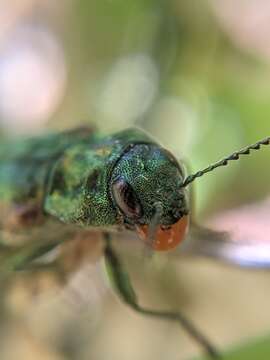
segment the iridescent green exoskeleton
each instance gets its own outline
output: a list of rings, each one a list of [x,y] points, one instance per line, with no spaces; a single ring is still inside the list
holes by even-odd
[[[189,222],[189,201],[186,188],[193,180],[218,167],[227,165],[228,161],[238,159],[240,155],[249,153],[253,149],[269,144],[269,137],[232,155],[186,178],[182,166],[169,151],[165,149],[147,134],[139,129],[128,129],[112,135],[104,136],[88,128],[79,128],[71,131],[0,144],[0,242],[2,251],[5,255],[0,267],[3,276],[12,270],[26,270],[36,265],[35,260],[51,250],[67,239],[71,239],[79,233],[89,229],[97,234],[104,234],[104,253],[107,270],[113,286],[127,304],[140,313],[179,322],[186,330],[206,351],[213,358],[218,358],[218,352],[202,334],[180,312],[153,311],[140,306],[128,276],[111,244],[110,233],[125,230],[137,231],[146,241],[149,246],[156,250],[167,250],[175,247],[187,235]],[[211,237],[208,231],[204,237]]]

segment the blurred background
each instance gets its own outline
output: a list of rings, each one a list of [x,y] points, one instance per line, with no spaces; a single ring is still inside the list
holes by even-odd
[[[26,0],[8,1],[2,0],[0,4],[0,138],[23,136],[68,128],[84,124],[93,124],[106,134],[134,125],[144,128],[181,159],[187,160],[188,168],[195,171],[231,152],[270,134],[270,3],[266,0],[249,0],[241,1],[223,0],[217,1],[145,0],[67,0],[59,2],[48,0]],[[5,312],[0,331],[1,359],[94,359],[187,359],[199,353],[199,349],[175,325],[147,319],[135,314],[115,299],[105,284],[99,261],[96,265],[86,263],[73,276],[66,288],[60,290],[54,277],[46,275],[17,276],[5,300]],[[149,260],[124,253],[143,304],[150,306],[181,309],[223,350],[270,333],[269,297],[270,293],[269,275],[265,272],[241,270],[204,260],[170,260],[162,255]],[[269,148],[204,178],[196,183],[196,215],[202,222],[227,209],[267,198],[270,191]],[[254,227],[261,220],[254,214]]]

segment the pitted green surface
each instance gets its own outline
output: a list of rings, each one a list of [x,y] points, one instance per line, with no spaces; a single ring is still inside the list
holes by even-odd
[[[50,214],[59,218],[66,223],[76,223],[85,226],[104,226],[117,225],[119,220],[118,211],[115,207],[111,199],[110,188],[111,173],[115,164],[121,157],[126,148],[134,141],[150,141],[149,137],[143,132],[136,129],[129,129],[111,136],[100,138],[90,144],[86,143],[70,146],[56,164],[52,172],[45,203],[45,210]]]
[[[158,145],[153,144],[149,145],[139,144],[133,147],[130,151],[123,155],[121,159],[118,163],[113,172],[113,181],[120,177],[125,179],[133,188],[142,206],[144,214],[140,222],[143,224],[148,224],[153,216],[154,204],[158,202],[162,204],[163,209],[162,224],[169,225],[178,220],[181,216],[187,212],[187,205],[184,190],[179,188],[183,180],[181,171],[169,153]]]
[[[186,205],[183,192],[179,190],[182,179],[181,173],[175,162],[171,160],[171,155],[157,144],[145,133],[138,129],[128,129],[110,136],[102,136],[88,129],[75,129],[67,132],[48,135],[0,145],[0,202],[15,204],[35,203],[44,212],[64,222],[86,226],[106,226],[121,224],[126,220],[117,207],[111,195],[111,185],[117,177],[122,176],[134,189],[143,207],[144,217],[140,219],[141,223],[149,223],[153,213],[153,202],[159,201],[164,204],[164,213],[163,224],[173,223],[186,209]]]

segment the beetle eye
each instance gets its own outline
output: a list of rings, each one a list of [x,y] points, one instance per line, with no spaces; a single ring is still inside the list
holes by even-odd
[[[112,188],[113,197],[121,211],[127,216],[131,218],[140,218],[142,215],[142,208],[140,203],[136,196],[136,195],[132,188],[124,179],[120,178],[113,183]]]

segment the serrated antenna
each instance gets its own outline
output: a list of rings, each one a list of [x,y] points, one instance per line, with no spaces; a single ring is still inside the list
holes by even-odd
[[[261,140],[240,150],[235,152],[228,156],[210,165],[204,169],[197,172],[186,177],[181,186],[181,187],[185,187],[194,181],[196,178],[201,177],[207,173],[211,172],[215,169],[219,167],[227,166],[230,161],[232,161],[239,160],[240,156],[244,155],[248,155],[250,154],[252,150],[260,150],[262,145],[270,145],[270,137]]]

